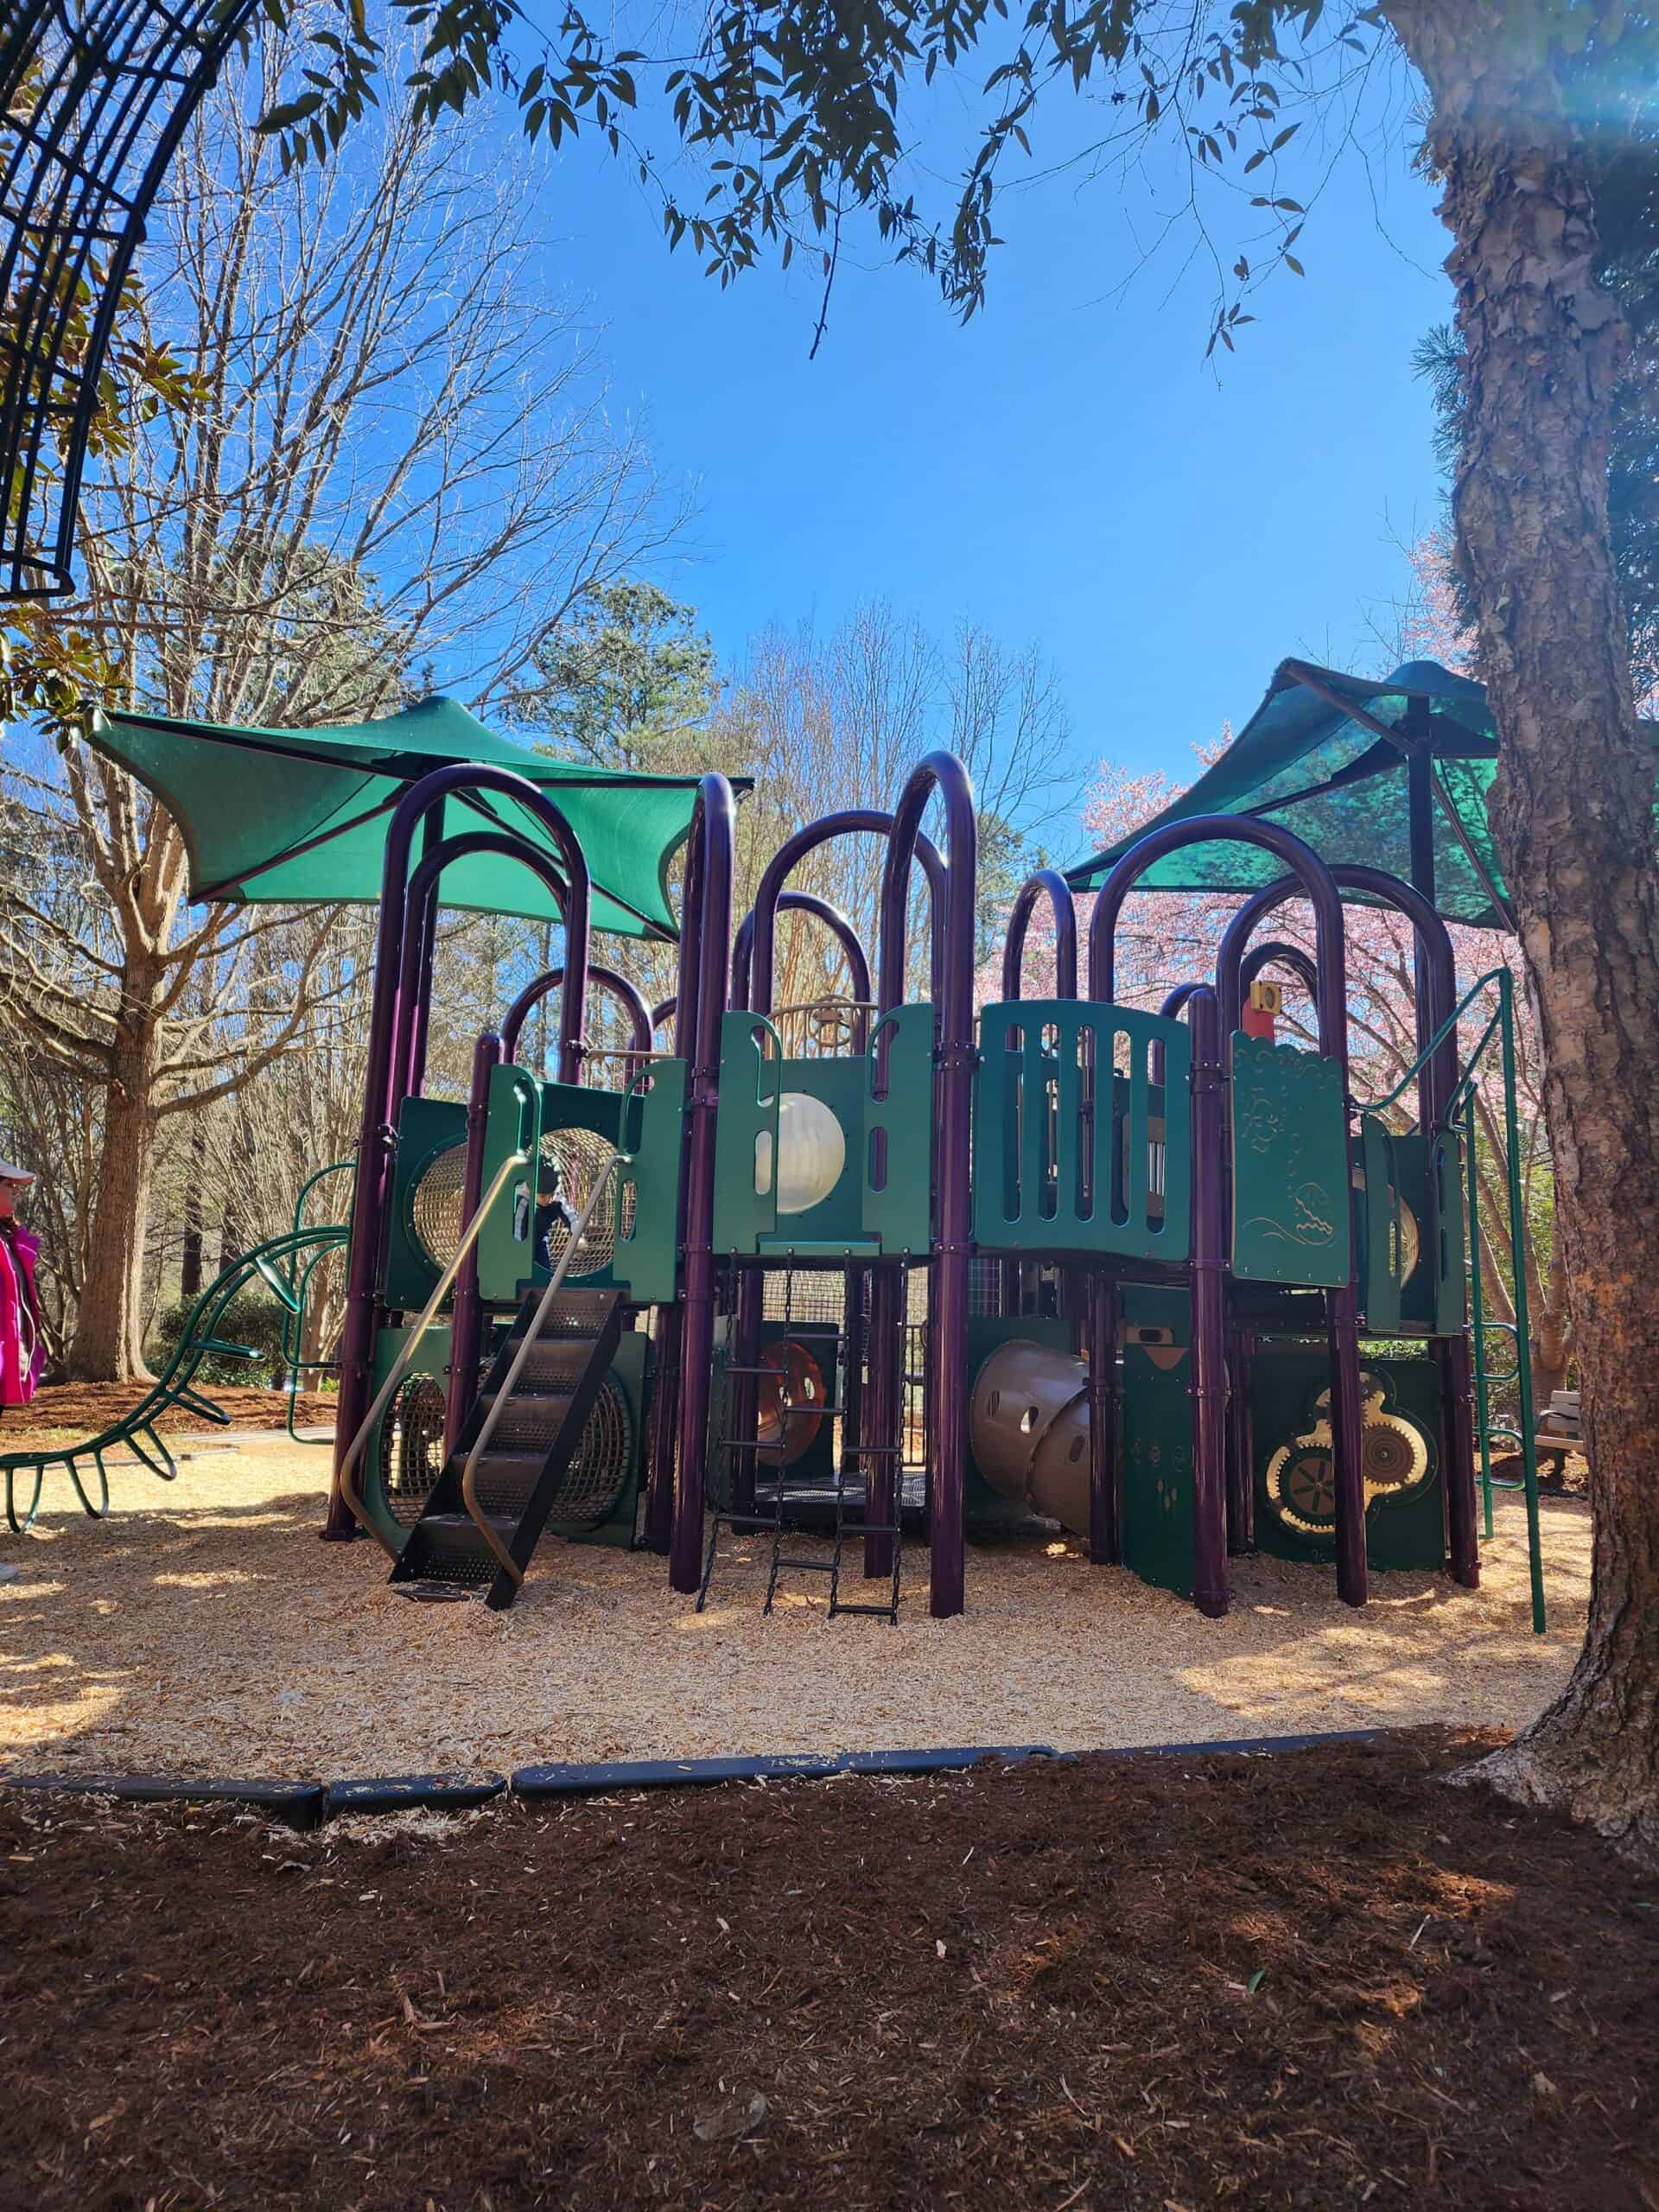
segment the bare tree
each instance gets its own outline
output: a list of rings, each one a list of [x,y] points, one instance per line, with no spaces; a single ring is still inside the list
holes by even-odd
[[[404,702],[430,677],[487,707],[525,668],[536,639],[584,590],[637,564],[674,531],[683,512],[650,467],[639,429],[611,420],[592,334],[574,306],[550,295],[527,221],[522,171],[502,177],[474,124],[420,124],[400,96],[337,166],[285,172],[274,143],[254,127],[291,53],[274,38],[232,70],[200,112],[172,173],[173,193],[145,261],[138,343],[173,346],[191,371],[187,397],[137,426],[86,503],[85,602],[68,612],[124,672],[124,703],[222,721],[289,728],[367,718]],[[38,747],[7,791],[26,852],[9,873],[0,924],[0,1020],[79,1085],[100,1136],[90,1247],[67,1364],[86,1378],[142,1374],[143,1259],[158,1128],[229,1096],[308,1042],[315,1014],[350,987],[353,969],[334,956],[334,911],[183,913],[188,857],[175,823],[118,770],[73,741],[58,755]]]

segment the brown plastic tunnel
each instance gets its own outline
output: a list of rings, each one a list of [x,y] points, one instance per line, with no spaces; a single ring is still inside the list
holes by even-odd
[[[977,1371],[970,1395],[969,1427],[972,1456],[982,1477],[1002,1496],[1086,1537],[1090,1514],[1090,1416],[1087,1370],[1081,1361],[1065,1351],[1025,1338],[1013,1338],[991,1351]]]

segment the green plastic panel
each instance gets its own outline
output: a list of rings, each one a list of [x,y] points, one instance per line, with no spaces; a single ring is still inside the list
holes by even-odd
[[[1378,1335],[1393,1335],[1401,1327],[1402,1315],[1402,1202],[1392,1132],[1378,1116],[1368,1113],[1362,1116],[1360,1145],[1363,1185],[1363,1232],[1362,1255],[1362,1311],[1367,1327]]]
[[[404,1100],[398,1116],[398,1140],[391,1201],[387,1209],[386,1239],[382,1281],[385,1305],[394,1309],[421,1310],[442,1273],[416,1233],[411,1206],[422,1178],[438,1157],[466,1142],[466,1109],[461,1103],[442,1099],[410,1097]]]
[[[932,1243],[934,1009],[929,1003],[899,1007],[878,1021],[872,1033],[863,1108],[862,1225],[865,1232],[888,1253],[926,1253]],[[877,1092],[878,1046],[886,1042],[885,1082]]]
[[[775,1030],[762,1016],[730,1011],[722,1016],[712,1241],[716,1253],[756,1254],[762,1236],[772,1234],[775,1221],[775,1173],[783,1052]],[[763,1040],[770,1040],[771,1057],[763,1051]]]
[[[1190,1302],[1184,1293],[1128,1285],[1123,1293],[1119,1495],[1124,1563],[1144,1581],[1187,1597],[1193,1582],[1193,1459]]]
[[[672,1303],[677,1290],[678,1244],[687,1064],[678,1058],[652,1062],[647,1088],[631,1090],[623,1107],[623,1150],[630,1156],[618,1174],[620,1220],[612,1270],[613,1281],[626,1284],[632,1303]]]
[[[886,1104],[870,1105],[871,1064],[868,1055],[797,1059],[780,1057],[775,1029],[761,1016],[736,1011],[723,1016],[713,1239],[715,1250],[783,1260],[789,1253],[816,1262],[870,1257],[884,1249],[903,1249],[903,1237],[920,1231],[917,1250],[926,1249],[931,1115],[910,1108],[922,1131],[906,1130],[899,1163],[920,1179],[920,1192],[889,1190],[876,1193],[879,1230],[870,1221],[866,1111],[886,1112]],[[779,1210],[780,1128],[787,1134],[783,1105],[793,1096],[812,1100],[832,1115],[843,1140],[840,1166],[832,1186],[814,1203],[788,1212]],[[925,1069],[931,1059],[931,1012],[924,1007],[900,1011],[921,1017],[900,1027],[896,1064],[907,1084],[918,1077],[918,1039],[925,1040]],[[888,1241],[889,1230],[902,1240],[897,1246]]]
[[[994,1003],[982,1010],[975,1117],[975,1235],[982,1249],[1037,1254],[1109,1254],[1179,1263],[1189,1255],[1191,1224],[1190,1051],[1187,1030],[1177,1021],[1111,1005],[1063,1000]],[[1162,1082],[1153,1081],[1154,1051],[1162,1052]],[[1111,1100],[1109,1113],[1096,1110],[1102,1095]]]
[[[531,1272],[536,1183],[535,1162],[539,1152],[542,1085],[527,1071],[505,1065],[492,1071],[485,1138],[481,1192],[487,1192],[504,1162],[516,1150],[527,1155],[527,1164],[496,1201],[480,1230],[477,1249],[480,1296],[486,1301],[514,1301]]]
[[[1336,1060],[1237,1033],[1232,1038],[1231,1084],[1233,1193],[1232,1274],[1242,1279],[1337,1288],[1349,1281],[1352,1244],[1350,1150],[1342,1080]]]
[[[1457,1133],[1445,1132],[1433,1143],[1430,1173],[1430,1194],[1433,1309],[1431,1326],[1437,1335],[1457,1335],[1465,1329],[1466,1318],[1466,1233],[1464,1172],[1461,1141]]]

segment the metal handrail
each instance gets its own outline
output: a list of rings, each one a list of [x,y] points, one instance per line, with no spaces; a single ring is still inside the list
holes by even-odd
[[[626,1156],[614,1146],[596,1174],[505,1376],[496,1391],[463,1469],[461,1488],[464,1508],[503,1570],[512,1579],[515,1587],[522,1586],[524,1572],[499,1538],[478,1503],[475,1489],[476,1469],[492,1439],[503,1408],[510,1399],[551,1304],[563,1286],[574,1255],[583,1239],[608,1181]]]
[[[530,1165],[530,1154],[519,1150],[507,1155],[458,1240],[457,1247],[341,1461],[339,1478],[340,1496],[360,1526],[395,1560],[398,1552],[367,1511],[353,1477],[368,1438],[406,1374],[421,1340],[429,1328],[494,1204],[514,1173]]]

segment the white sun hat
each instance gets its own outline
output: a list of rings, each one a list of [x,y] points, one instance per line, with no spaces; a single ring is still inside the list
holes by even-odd
[[[14,1162],[0,1158],[0,1182],[16,1184],[26,1186],[32,1184],[35,1179],[33,1173]]]

